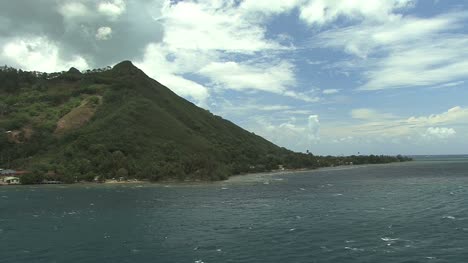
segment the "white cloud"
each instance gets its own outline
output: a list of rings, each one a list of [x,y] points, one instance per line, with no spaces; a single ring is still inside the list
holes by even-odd
[[[375,1],[361,0],[346,1],[338,0],[309,0],[305,5],[301,6],[300,13],[300,18],[310,24],[321,25],[335,20],[340,17],[344,17],[350,19],[364,19],[374,21],[382,21],[394,19],[397,15],[394,14],[394,11],[414,5],[415,0],[373,0]]]
[[[363,22],[357,25],[329,30],[317,35],[313,42],[314,47],[330,47],[340,49],[360,59],[349,65],[344,64],[340,66],[352,71],[359,67],[365,82],[359,89],[364,90],[376,90],[392,88],[399,88],[421,86],[430,86],[459,81],[468,77],[468,35],[460,33],[454,33],[454,30],[463,28],[468,18],[468,13],[455,12],[428,18],[420,18],[408,16],[396,16],[392,19],[382,21],[376,24]]]
[[[265,38],[266,30],[265,28],[252,21],[245,19],[231,1],[204,1],[199,3],[191,2],[179,2],[171,4],[166,4],[162,11],[162,15],[159,19],[164,25],[165,33],[163,42],[172,48],[183,49],[219,50],[242,53],[249,53],[272,49],[286,49],[278,44]]]
[[[389,21],[385,21],[381,23],[362,23],[352,26],[329,30],[319,34],[313,42],[315,46],[338,48],[343,49],[345,52],[365,58],[369,55],[379,52],[383,49],[395,48],[403,44],[409,44],[423,40],[428,37],[434,37],[441,32],[460,27],[460,20],[463,19],[463,14],[457,13],[448,15],[444,15],[431,18],[402,17],[396,17]]]
[[[179,95],[188,98],[194,99],[198,105],[202,106],[206,105],[206,101],[209,96],[209,92],[206,87],[196,82],[183,77],[182,74],[187,71],[190,71],[191,67],[190,68],[184,60],[193,56],[183,56],[172,61],[169,61],[168,57],[173,54],[168,49],[160,44],[149,44],[145,51],[143,60],[134,63],[151,77],[157,80]]]
[[[281,104],[264,104],[254,99],[250,99],[240,102],[234,102],[227,100],[222,100],[223,102],[215,105],[218,109],[218,114],[221,114],[221,116],[235,116],[240,117],[244,119],[253,116],[258,116],[264,113],[268,114],[268,115],[280,113],[285,113],[291,110],[294,107],[290,106]]]
[[[310,140],[318,140],[319,138],[320,124],[318,115],[310,115],[308,118],[308,130],[309,134],[308,135]]]
[[[329,123],[325,126],[323,126],[324,134],[337,138],[351,136],[365,138],[371,138],[375,140],[393,138],[417,137],[428,132],[428,128],[435,127],[449,126],[458,127],[466,130],[466,123],[468,123],[468,108],[464,108],[456,106],[443,113],[415,117],[403,118],[387,113],[380,113],[374,110],[368,109],[359,109],[351,112],[352,117],[365,121],[360,124],[347,122]],[[438,130],[442,132],[447,130]]]
[[[227,89],[241,90],[258,90],[281,94],[285,92],[289,87],[295,85],[294,67],[291,63],[284,61],[274,64],[259,63],[253,64],[242,64],[232,61],[227,62],[213,62],[202,68],[199,72],[202,75],[210,78],[216,86]]]
[[[429,127],[423,135],[424,138],[433,139],[433,138],[438,139],[446,139],[455,136],[456,132],[453,128],[437,127]]]
[[[111,38],[112,32],[112,28],[108,27],[99,27],[97,31],[95,36],[97,40],[107,40]]]
[[[457,106],[452,108],[445,112],[438,114],[432,114],[428,116],[414,117],[410,117],[407,122],[414,125],[415,124],[436,125],[447,124],[466,124],[468,121],[468,108],[464,108]]]
[[[87,6],[80,2],[74,1],[67,1],[69,2],[64,2],[58,5],[58,12],[64,17],[68,19],[78,18],[82,17],[86,17],[90,15],[91,11],[87,8]]]
[[[208,89],[202,85],[195,82],[179,76],[172,74],[168,74],[164,75],[160,75],[158,79],[162,84],[167,86],[176,93],[181,96],[187,97],[191,97],[197,101],[200,106],[204,106],[209,95]]]
[[[244,92],[259,91],[268,92],[308,101],[317,101],[313,96],[293,90],[296,84],[295,67],[291,62],[277,57],[280,53],[291,49],[280,44],[275,40],[269,40],[266,36],[266,28],[262,20],[252,15],[259,2],[252,3],[244,2],[239,6],[232,1],[183,1],[177,2],[165,1],[161,10],[161,17],[154,18],[165,28],[162,42],[149,44],[146,49],[143,59],[136,64],[158,80],[165,78],[167,87],[172,88],[170,82],[182,83],[180,78],[196,83],[203,79],[207,79],[209,88],[216,91],[233,90]],[[190,97],[201,96],[197,93]]]
[[[17,38],[9,40],[3,47],[1,51],[0,56],[8,59],[24,70],[35,70],[45,72],[55,72],[69,69],[71,67],[75,67],[82,70],[89,68],[87,61],[82,57],[77,55],[72,57],[71,59],[65,60],[60,57],[59,48],[51,41],[44,37],[34,37],[30,38]]]
[[[321,100],[320,97],[314,96],[313,91],[301,92],[294,91],[292,90],[287,90],[289,91],[285,91],[282,95],[296,99],[308,102],[317,102]]]
[[[460,86],[466,82],[464,81],[456,81],[454,82],[450,82],[442,84],[439,85],[434,87],[435,88],[444,88],[455,87]]]
[[[257,14],[266,15],[273,15],[288,12],[298,7],[306,1],[302,0],[270,0],[266,1],[252,0],[244,0],[241,4],[239,10],[245,12],[249,14],[252,13],[252,15],[259,15]]]
[[[338,89],[325,89],[321,91],[323,92],[322,93],[326,95],[329,95],[339,93],[340,90]]]
[[[97,7],[98,8],[98,12],[104,15],[109,17],[111,19],[115,19],[125,12],[126,8],[126,3],[122,0],[115,0],[111,1],[104,1],[99,3]]]
[[[375,70],[371,69],[366,73],[367,83],[359,88],[363,90],[374,90],[390,88],[399,88],[411,86],[430,86],[458,80],[464,78],[468,78],[468,36],[466,37],[446,37],[443,39],[431,40],[424,44],[408,45],[406,49],[391,54],[387,57],[375,64]]]

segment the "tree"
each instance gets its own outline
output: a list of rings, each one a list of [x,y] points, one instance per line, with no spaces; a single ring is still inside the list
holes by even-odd
[[[22,175],[20,178],[20,183],[23,184],[27,185],[28,184],[38,184],[42,182],[44,178],[43,178],[42,174],[37,171],[35,171],[35,172],[27,174]]]

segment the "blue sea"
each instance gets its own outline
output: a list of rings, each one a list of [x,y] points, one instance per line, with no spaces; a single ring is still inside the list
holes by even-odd
[[[224,182],[189,184],[63,185],[43,186],[0,186],[0,262],[181,262],[204,263],[227,262],[460,262],[468,262],[468,156],[442,156],[432,157],[418,156],[414,162],[378,165],[339,167],[314,171],[277,174],[259,174],[233,178]]]

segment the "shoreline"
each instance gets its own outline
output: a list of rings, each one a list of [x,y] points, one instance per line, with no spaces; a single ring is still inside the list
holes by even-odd
[[[265,182],[272,179],[274,180],[273,176],[281,175],[285,175],[303,173],[311,173],[320,172],[335,171],[356,169],[368,167],[395,165],[405,163],[411,163],[412,161],[408,162],[395,162],[391,163],[371,164],[347,165],[342,165],[330,167],[321,167],[313,169],[291,169],[287,170],[256,173],[250,173],[242,175],[235,175],[230,177],[224,181],[218,181],[221,182],[230,183],[253,182]]]
[[[303,173],[334,171],[356,169],[372,166],[383,166],[399,164],[403,162],[395,162],[393,163],[371,164],[349,165],[342,165],[330,167],[322,167],[311,169],[304,168],[300,169],[292,169],[278,170],[265,172],[249,173],[230,176],[227,180],[219,181],[184,181],[170,180],[153,182],[146,180],[130,179],[126,181],[121,181],[110,179],[103,182],[85,182],[85,181],[68,184],[64,183],[58,184],[32,184],[28,186],[55,185],[61,186],[68,185],[86,186],[95,185],[130,185],[134,184],[141,185],[143,184],[148,185],[198,185],[234,183],[245,183],[262,182],[267,183],[273,176]],[[5,186],[24,186],[21,184],[0,184],[0,187]]]

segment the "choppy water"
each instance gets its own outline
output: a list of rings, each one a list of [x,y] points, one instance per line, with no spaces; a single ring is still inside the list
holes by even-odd
[[[0,262],[203,262],[207,263],[218,262],[468,262],[468,158],[442,159],[426,160],[409,163],[371,166],[349,169],[338,169],[282,175],[249,177],[250,179],[237,178],[230,182],[194,185],[121,185],[0,187]]]

